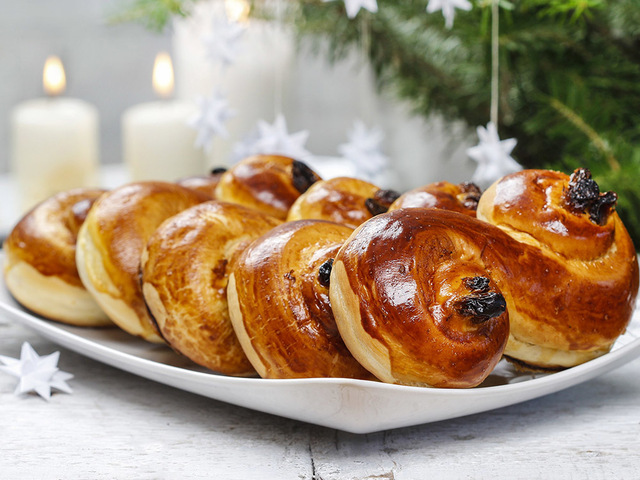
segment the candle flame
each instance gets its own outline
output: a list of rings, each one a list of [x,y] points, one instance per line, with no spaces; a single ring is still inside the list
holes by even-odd
[[[162,52],[157,54],[154,64],[153,73],[153,87],[155,91],[161,98],[169,98],[173,92],[174,86],[174,73],[171,59],[168,53]]]
[[[235,22],[246,22],[248,19],[250,11],[250,4],[248,0],[225,0],[225,7],[227,16],[230,21]]]
[[[50,56],[46,59],[43,71],[43,87],[46,93],[51,96],[57,96],[64,92],[66,85],[66,78],[63,65],[59,57],[55,56]]]

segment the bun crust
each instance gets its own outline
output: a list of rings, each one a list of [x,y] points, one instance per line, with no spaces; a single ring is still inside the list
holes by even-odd
[[[432,209],[401,209],[374,217],[356,230],[338,252],[331,275],[330,297],[337,324],[345,343],[358,361],[382,381],[410,385],[464,388],[479,385],[500,361],[508,336],[509,321],[500,288],[492,270],[491,260],[483,255],[500,241],[513,242],[495,227],[458,213]],[[485,316],[471,310],[476,299],[479,305],[486,301]]]
[[[402,195],[390,206],[389,211],[396,210],[402,208],[436,208],[459,212],[471,216],[476,216],[476,212],[477,204],[481,194],[480,189],[475,185],[471,183],[464,183],[456,185],[445,181],[430,184],[410,190]]]
[[[503,258],[505,277],[513,304],[510,308],[511,336],[505,354],[534,367],[553,368],[568,367],[582,363],[608,352],[615,341],[624,331],[631,318],[638,289],[638,266],[635,248],[616,211],[611,211],[601,225],[593,221],[588,213],[576,211],[565,202],[571,177],[561,173],[543,170],[526,170],[505,177],[492,185],[481,197],[478,207],[478,218],[495,225],[520,244],[517,251],[504,253]]]
[[[252,243],[241,256],[233,271],[228,288],[229,306],[233,326],[244,349],[255,368],[263,378],[295,378],[328,377],[373,378],[351,355],[340,338],[331,309],[328,290],[329,268],[327,261],[333,258],[344,241],[353,230],[343,225],[317,220],[302,220],[284,224]]]
[[[164,182],[138,182],[122,186],[102,196],[94,205],[81,228],[78,235],[76,259],[80,276],[84,285],[115,324],[127,332],[157,344],[163,342],[149,316],[142,294],[140,282],[140,256],[148,240],[159,225],[168,218],[187,208],[207,200],[207,196],[178,185]]]
[[[246,207],[214,201],[200,204],[184,211],[165,221],[152,236],[142,256],[142,273],[144,297],[162,335],[169,345],[195,362],[217,372],[230,375],[255,375],[255,371],[243,352],[230,323],[227,302],[227,288],[228,278],[238,256],[251,241],[280,224],[279,220]],[[256,300],[251,298],[250,306]]]
[[[111,322],[83,286],[78,273],[75,260],[76,240],[78,231],[92,205],[105,191],[98,189],[76,189],[57,194],[36,206],[21,219],[8,236],[3,247],[6,256],[4,272],[6,285],[13,296],[25,307],[47,318],[76,326],[110,326]]]
[[[217,200],[238,204],[252,208],[280,219],[284,221],[293,202],[314,183],[321,178],[303,163],[288,157],[273,155],[257,155],[246,159],[237,164],[222,175],[215,191],[215,196]]]
[[[313,185],[293,203],[286,220],[291,221],[306,219],[315,219],[331,221],[355,228],[374,216],[367,206],[367,200],[373,200],[375,195],[380,189],[375,185],[359,179],[344,177],[339,177],[318,182]]]

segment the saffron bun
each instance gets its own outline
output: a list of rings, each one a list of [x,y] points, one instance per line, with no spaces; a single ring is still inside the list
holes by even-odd
[[[76,266],[75,255],[77,233],[94,201],[103,194],[105,190],[80,188],[59,193],[40,203],[27,213],[14,227],[2,246],[5,253],[4,275],[6,286],[16,300],[30,310],[49,319],[76,326],[99,327],[112,325],[112,323],[82,284]]]
[[[333,265],[330,282],[330,298],[337,325],[344,342],[357,360],[378,378],[386,383],[445,388],[467,388],[480,385],[500,360],[508,338],[509,317],[504,296],[493,275],[491,261],[484,256],[495,234],[509,244],[514,242],[495,227],[460,213],[427,208],[405,208],[376,216],[356,229],[338,252]]]
[[[331,261],[344,241],[349,237],[353,229],[335,223],[318,220],[301,220],[283,224],[255,241],[242,253],[234,267],[229,282],[228,292],[229,308],[233,327],[244,350],[259,375],[264,378],[302,378],[321,377],[374,378],[352,356],[341,339],[334,320],[329,299],[329,281]]]
[[[215,190],[215,196],[217,200],[238,204],[253,208],[285,221],[289,210],[294,201],[314,183],[321,178],[302,162],[287,157],[275,155],[256,155],[245,159],[223,173]]]
[[[227,169],[222,167],[212,169],[207,175],[198,175],[190,176],[179,179],[176,183],[182,186],[192,189],[209,196],[211,199],[215,199],[215,190],[223,173],[225,173]]]
[[[151,237],[142,255],[141,266],[144,298],[162,336],[172,348],[199,364],[222,374],[240,376],[255,375],[255,371],[245,355],[236,337],[229,318],[226,295],[228,278],[238,256],[251,241],[280,224],[278,219],[249,208],[233,204],[211,201],[194,206],[166,220]],[[261,300],[251,298],[250,305]]]
[[[404,193],[389,206],[389,212],[401,208],[416,208],[420,207],[429,208],[437,208],[455,211],[472,216],[476,216],[476,208],[481,195],[481,191],[479,187],[472,183],[468,182],[458,184],[442,181],[416,188]]]
[[[163,221],[187,208],[207,200],[208,196],[172,183],[160,182],[136,182],[119,187],[101,196],[90,211],[78,234],[76,253],[76,261],[81,281],[110,319],[124,331],[154,343],[163,343],[148,313],[142,294],[139,276],[141,254],[149,238]]]
[[[355,228],[375,215],[386,212],[390,205],[400,195],[393,191],[381,189],[375,185],[360,179],[345,177],[339,177],[316,182],[294,202],[289,211],[287,220],[317,219],[331,221]]]
[[[617,338],[623,333],[632,316],[638,289],[638,264],[634,245],[615,209],[616,195],[612,192],[602,193],[587,169],[578,169],[570,176],[559,172],[544,170],[526,170],[509,175],[496,182],[482,194],[477,211],[478,218],[495,225],[521,245],[518,250],[504,256],[504,272],[513,273],[512,277],[504,280],[508,298],[511,332],[505,355],[530,367],[555,369],[577,365],[607,353]]]

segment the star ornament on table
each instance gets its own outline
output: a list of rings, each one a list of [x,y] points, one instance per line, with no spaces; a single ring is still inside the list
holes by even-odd
[[[508,174],[521,170],[523,168],[510,156],[517,143],[517,139],[512,138],[504,140],[500,140],[496,126],[493,122],[489,122],[486,128],[481,126],[477,127],[477,132],[479,139],[479,144],[466,150],[467,155],[478,163],[478,167],[474,173],[471,180],[475,183],[484,188],[488,187],[496,180]]]
[[[378,10],[377,0],[344,0],[345,7],[348,18],[352,19],[356,17],[361,8],[369,11],[375,14]],[[325,3],[336,0],[324,0]]]
[[[235,111],[229,108],[228,101],[219,92],[215,91],[210,97],[199,97],[195,100],[198,106],[198,113],[187,124],[198,131],[195,143],[196,148],[203,148],[206,152],[210,152],[212,148],[212,141],[215,136],[228,137],[229,133],[225,125],[226,122],[235,115]]]
[[[241,43],[242,37],[246,30],[246,26],[236,21],[229,20],[226,16],[214,18],[211,31],[207,34],[203,36],[202,41],[207,57],[214,62],[221,62],[223,66],[228,66],[234,63],[241,50]]]
[[[426,11],[429,13],[433,13],[437,11],[441,11],[445,19],[445,28],[451,29],[453,26],[455,14],[455,9],[458,8],[462,10],[468,11],[472,9],[471,3],[467,0],[429,0]]]
[[[57,368],[57,364],[59,359],[59,351],[49,355],[40,357],[28,342],[22,344],[20,360],[4,356],[0,356],[0,363],[5,365],[0,366],[0,370],[13,376],[19,379],[19,382],[14,393],[17,395],[31,392],[35,392],[47,401],[51,398],[51,390],[54,389],[67,393],[72,393],[71,389],[66,382],[74,376]]]
[[[380,128],[376,127],[369,129],[362,121],[357,120],[354,125],[348,136],[348,142],[339,146],[338,150],[340,154],[354,165],[357,171],[361,173],[369,179],[372,179],[388,167],[388,157],[382,153],[382,145],[384,138],[384,133]]]
[[[304,146],[309,136],[309,132],[305,130],[289,134],[285,118],[282,114],[279,114],[272,125],[261,119],[257,126],[257,131],[235,146],[233,158],[238,161],[249,156],[258,154],[277,155],[282,155],[297,159],[304,159],[312,154],[304,148]]]

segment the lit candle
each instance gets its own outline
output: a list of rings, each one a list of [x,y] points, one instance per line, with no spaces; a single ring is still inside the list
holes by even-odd
[[[97,180],[98,156],[98,114],[96,108],[82,100],[60,97],[66,86],[66,77],[62,63],[58,57],[48,57],[43,72],[43,87],[49,98],[38,98],[23,103],[14,108],[11,117],[12,141],[11,169],[15,176],[20,196],[21,210],[25,210],[55,193],[77,187],[94,185]]]
[[[165,53],[160,53],[156,58],[153,71],[153,87],[156,93],[163,100],[136,105],[125,112],[122,119],[123,145],[123,156],[132,180],[155,180],[174,181],[182,177],[203,173],[205,167],[204,154],[201,149],[195,148],[196,131],[188,126],[187,122],[196,112],[195,106],[190,103],[169,99],[173,93],[174,83],[173,70],[170,57]]]

